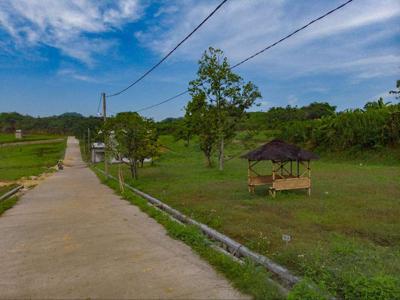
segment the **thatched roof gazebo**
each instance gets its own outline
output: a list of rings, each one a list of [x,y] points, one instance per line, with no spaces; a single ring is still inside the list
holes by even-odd
[[[320,159],[317,155],[311,152],[294,145],[286,143],[278,138],[242,156],[242,158],[248,159],[248,182],[249,192],[254,192],[255,186],[264,185],[270,185],[270,193],[274,198],[277,191],[281,190],[300,189],[307,189],[310,196],[311,190],[311,177],[310,160]],[[261,161],[265,161],[267,160],[272,161],[272,175],[260,175],[252,168]]]

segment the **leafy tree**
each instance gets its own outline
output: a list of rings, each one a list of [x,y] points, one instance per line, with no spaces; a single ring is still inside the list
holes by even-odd
[[[200,96],[205,98],[210,113],[205,114],[202,118],[209,118],[208,122],[211,127],[216,128],[216,135],[218,142],[218,151],[219,169],[223,171],[224,163],[224,149],[226,141],[232,138],[238,125],[243,117],[246,109],[252,106],[257,99],[261,97],[259,90],[252,82],[244,83],[243,79],[238,75],[233,73],[226,58],[221,50],[210,47],[203,55],[199,63],[199,68],[197,74],[197,78],[189,83],[189,90],[192,97]]]
[[[367,102],[364,106],[364,110],[381,109],[387,108],[390,104],[392,102],[387,102],[385,103],[383,98],[381,97],[376,101]]]
[[[205,98],[205,94],[198,94],[193,96],[193,98],[188,104],[186,108],[186,112],[185,117],[186,124],[190,124],[190,128],[193,134],[197,134],[199,136],[199,140],[200,148],[203,152],[206,158],[208,167],[212,167],[212,159],[211,159],[214,147],[217,141],[216,114],[216,110],[213,106],[208,104]]]
[[[325,117],[334,115],[336,110],[336,106],[333,106],[326,102],[314,102],[306,106],[302,107],[300,110],[304,111],[305,118],[310,120],[315,119],[319,119]]]
[[[174,136],[176,140],[184,140],[185,142],[185,146],[188,147],[190,142],[190,140],[194,132],[193,124],[191,120],[189,118],[185,118],[180,120],[176,123],[176,127],[173,133]]]
[[[396,95],[396,99],[400,99],[400,80],[398,80],[397,79],[396,84],[397,91],[395,90],[390,91],[389,93],[392,94]]]
[[[105,127],[105,132],[109,132],[110,136],[112,150],[120,158],[124,157],[128,159],[131,173],[133,179],[138,179],[138,163],[149,155],[154,153],[154,148],[156,141],[156,136],[154,122],[144,118],[134,112],[125,112],[118,114],[114,117],[107,120]]]

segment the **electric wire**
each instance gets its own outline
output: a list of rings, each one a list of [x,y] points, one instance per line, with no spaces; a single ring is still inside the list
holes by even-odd
[[[160,102],[156,104],[145,107],[140,109],[134,112],[140,112],[156,107],[171,101],[183,95],[188,93],[190,91],[186,90],[174,96]]]
[[[318,21],[326,17],[331,14],[347,5],[353,1],[354,0],[348,0],[348,1],[333,9],[329,11],[323,15],[315,19],[314,19],[303,26],[297,29],[279,40],[273,43],[259,51],[250,56],[231,67],[231,69],[235,68],[248,61],[259,55],[282,42],[296,34],[301,31],[305,29],[309,26]]]
[[[324,18],[338,10],[344,7],[350,3],[355,0],[348,0],[348,1],[340,5],[324,14],[317,18],[312,20],[303,26],[299,28],[277,41],[271,44],[259,51],[255,53],[243,60],[231,67],[229,68],[231,69],[235,68],[243,64],[257,56],[277,45],[288,39],[296,34],[301,31],[305,29],[314,23]],[[150,109],[171,101],[189,92],[188,90],[185,91],[180,93],[174,96],[162,101],[152,105],[148,106],[136,111],[137,112],[139,112]]]
[[[228,1],[229,0],[223,0],[202,22],[198,25],[182,40],[169,52],[157,63],[137,79],[132,83],[125,88],[115,93],[106,96],[108,97],[108,98],[120,95],[121,94],[138,83],[148,75],[155,69],[160,65],[174,52],[185,42],[205,23]]]

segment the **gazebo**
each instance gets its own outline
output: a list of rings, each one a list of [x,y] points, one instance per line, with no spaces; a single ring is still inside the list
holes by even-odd
[[[256,186],[265,185],[270,186],[269,192],[274,198],[276,195],[276,191],[296,189],[307,189],[309,196],[311,193],[311,174],[310,161],[319,158],[316,154],[278,139],[275,139],[244,155],[241,157],[248,160],[248,186],[249,192],[254,192]],[[252,168],[261,161],[265,161],[269,159],[272,163],[272,175],[260,175]]]

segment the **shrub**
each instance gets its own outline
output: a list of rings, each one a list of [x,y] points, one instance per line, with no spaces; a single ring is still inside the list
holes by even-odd
[[[400,116],[399,112],[386,109],[364,110],[351,110],[340,113],[334,116],[323,118],[319,120],[299,121],[290,122],[282,129],[281,138],[291,142],[305,145],[311,148],[319,148],[325,150],[339,151],[353,148],[366,149],[371,149],[391,145],[399,144],[400,140]]]

